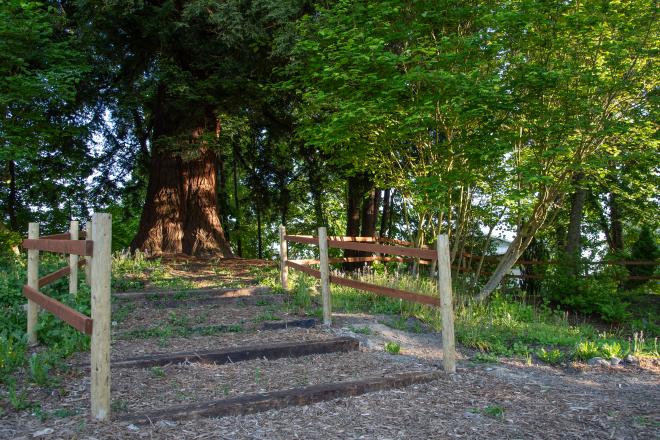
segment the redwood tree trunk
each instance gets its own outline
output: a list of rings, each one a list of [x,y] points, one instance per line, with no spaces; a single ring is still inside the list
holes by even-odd
[[[226,257],[233,257],[218,216],[216,189],[216,155],[203,147],[196,158],[185,162],[177,155],[154,148],[152,152],[146,199],[140,222],[138,232],[131,245],[131,249],[140,249],[156,255],[167,253],[184,253],[192,255],[216,255]]]

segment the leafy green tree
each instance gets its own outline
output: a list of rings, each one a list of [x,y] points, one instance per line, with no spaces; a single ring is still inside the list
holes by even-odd
[[[4,184],[0,188],[0,208],[4,220],[13,230],[24,230],[28,221],[40,221],[61,226],[72,216],[81,216],[86,210],[85,179],[92,171],[93,162],[88,152],[84,115],[78,115],[77,92],[79,82],[88,69],[68,22],[61,10],[46,3],[27,1],[8,0],[0,3],[0,74],[0,165]]]
[[[217,192],[218,160],[222,152],[224,115],[244,116],[259,113],[267,94],[260,84],[267,82],[272,66],[282,62],[280,51],[287,31],[287,24],[297,16],[304,5],[298,2],[253,2],[242,0],[222,2],[203,0],[180,2],[102,2],[94,0],[80,0],[76,4],[79,23],[84,26],[94,54],[104,72],[106,86],[102,102],[111,113],[112,119],[132,128],[134,138],[146,140],[139,144],[148,184],[138,232],[131,246],[156,253],[177,252],[231,256],[232,252],[221,223],[222,213],[218,214]]]

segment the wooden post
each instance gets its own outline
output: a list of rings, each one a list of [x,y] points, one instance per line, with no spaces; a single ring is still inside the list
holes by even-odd
[[[281,285],[284,290],[288,290],[288,268],[286,265],[288,250],[287,241],[283,238],[286,234],[286,229],[284,225],[280,225],[279,229],[280,233],[280,258],[281,280]]]
[[[110,214],[102,213],[94,213],[92,219],[92,230],[94,234],[93,247],[93,257],[91,261],[91,305],[93,325],[91,340],[91,398],[92,416],[98,420],[109,420],[110,416],[110,353],[111,331],[111,300],[110,296],[112,223]]]
[[[320,278],[323,309],[323,324],[329,326],[332,324],[331,315],[331,301],[329,277],[328,243],[327,235],[327,231],[325,227],[320,227],[318,230],[319,245],[320,261]]]
[[[69,266],[70,270],[69,283],[69,293],[77,296],[78,290],[78,267],[79,255],[70,254],[69,257]],[[70,222],[70,240],[78,240],[79,236],[79,222],[74,220]]]
[[[91,280],[92,276],[91,274],[92,260],[92,256],[88,256],[84,258],[86,258],[85,273],[85,284],[91,287]],[[93,240],[93,236],[92,223],[91,219],[89,219],[86,224],[85,231],[86,229],[86,240]]]
[[[445,372],[450,373],[455,373],[456,369],[456,359],[454,329],[454,320],[451,275],[450,259],[449,240],[447,235],[439,235],[437,243],[438,271],[438,285],[440,297],[442,324],[443,364]]]
[[[31,346],[37,344],[37,335],[36,331],[37,327],[39,308],[38,304],[28,299],[27,308],[27,329],[28,341]],[[28,256],[27,269],[27,285],[35,289],[39,288],[38,284],[39,274],[39,251],[31,249],[27,251]],[[39,223],[31,222],[28,226],[28,239],[39,239]]]

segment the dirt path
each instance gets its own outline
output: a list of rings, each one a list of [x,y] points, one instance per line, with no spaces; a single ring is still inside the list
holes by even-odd
[[[68,361],[68,370],[57,374],[58,385],[40,387],[19,381],[27,400],[41,402],[40,411],[16,411],[5,407],[0,417],[0,438],[147,438],[306,439],[545,438],[569,438],[660,439],[660,377],[657,364],[600,369],[577,365],[567,371],[509,360],[494,364],[472,364],[463,349],[457,374],[444,376],[431,383],[250,415],[182,421],[163,420],[139,426],[121,422],[97,423],[89,421],[89,376],[84,367],[89,355],[83,352]],[[195,291],[177,297],[176,303],[168,304],[152,300],[117,301],[113,329],[113,360],[154,353],[215,349],[281,342],[320,341],[346,335],[360,339],[361,351],[276,359],[259,359],[218,365],[189,362],[149,368],[112,369],[114,418],[127,414],[191,403],[411,371],[438,371],[443,352],[438,334],[398,331],[383,324],[387,317],[363,315],[336,315],[334,328],[292,328],[262,331],[259,325],[305,318],[283,297],[273,301],[273,292],[257,288],[245,304],[227,301],[205,303]],[[252,285],[250,263],[232,261],[218,267],[207,262],[174,260],[171,264],[182,275],[199,275],[194,287]],[[397,357],[383,351],[384,342],[399,341],[402,351]]]

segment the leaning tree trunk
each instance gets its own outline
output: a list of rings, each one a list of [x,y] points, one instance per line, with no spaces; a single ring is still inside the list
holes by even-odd
[[[165,253],[184,253],[192,255],[216,255],[226,257],[233,257],[218,216],[216,189],[216,156],[212,151],[202,148],[196,158],[185,162],[177,155],[154,148],[151,159],[147,192],[138,232],[131,245],[131,249],[139,249],[157,255]]]
[[[538,230],[545,222],[549,212],[552,207],[561,200],[561,194],[555,188],[548,188],[541,193],[530,219],[520,228],[516,236],[501,259],[495,270],[476,298],[479,302],[487,299],[513,267],[524,251],[529,245]]]

